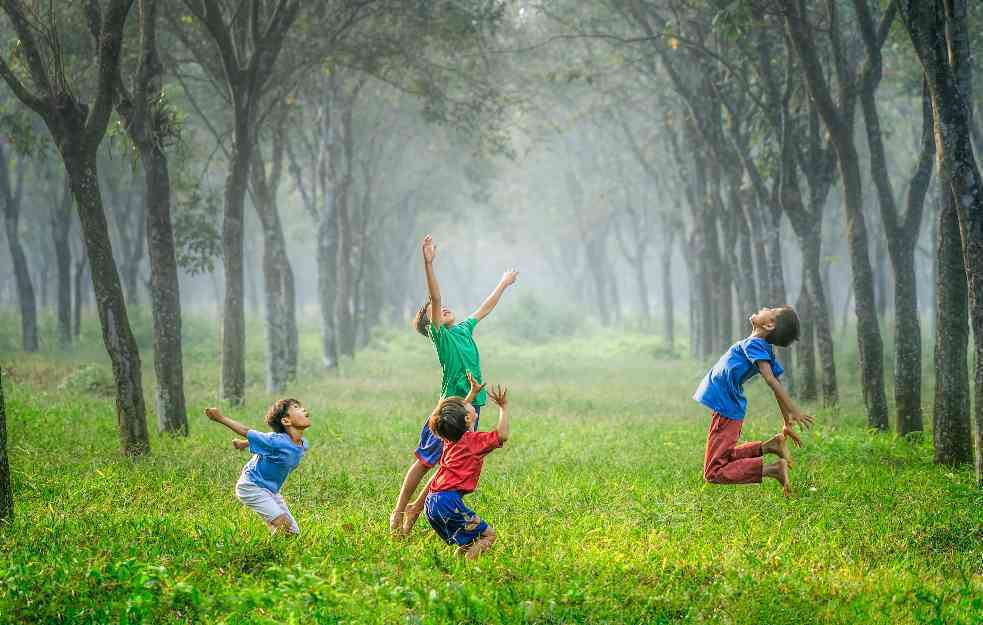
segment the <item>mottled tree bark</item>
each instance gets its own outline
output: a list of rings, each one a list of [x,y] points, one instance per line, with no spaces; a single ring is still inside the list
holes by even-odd
[[[939,464],[956,465],[973,462],[973,448],[970,421],[971,408],[968,363],[969,328],[968,317],[968,287],[961,245],[958,214],[954,197],[948,187],[943,187],[938,220],[938,235],[936,249],[936,312],[934,357],[935,377],[935,391],[933,425],[934,461]]]
[[[814,334],[815,326],[815,307],[807,288],[808,278],[808,271],[804,266],[801,286],[796,307],[800,320],[800,337],[796,347],[796,369],[798,374],[797,383],[798,397],[805,401],[815,401],[817,397],[817,383]]]
[[[16,164],[16,181],[12,186],[9,175],[8,155],[0,143],[0,200],[3,204],[3,214],[6,234],[11,256],[20,309],[22,337],[22,349],[27,352],[36,352],[39,347],[37,316],[37,304],[26,256],[20,241],[19,222],[25,167],[25,157],[18,158]]]
[[[671,226],[664,228],[665,239],[662,254],[662,290],[664,337],[667,348],[674,353],[675,338],[674,327],[674,319],[675,315],[674,308],[673,277],[672,261],[673,253],[673,246],[675,235],[675,228]]]

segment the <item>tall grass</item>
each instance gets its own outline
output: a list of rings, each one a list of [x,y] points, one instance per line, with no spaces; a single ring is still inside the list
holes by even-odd
[[[230,447],[231,433],[201,417],[201,409],[216,402],[219,375],[217,327],[207,319],[186,321],[186,374],[192,417],[189,438],[154,437],[152,455],[135,463],[119,457],[112,399],[63,383],[85,365],[107,367],[94,321],[88,319],[82,345],[70,355],[48,348],[36,357],[16,353],[16,325],[0,317],[0,362],[5,367],[16,512],[13,525],[0,529],[0,622],[29,623],[954,623],[983,623],[983,499],[969,472],[932,466],[929,438],[909,441],[865,431],[857,378],[841,367],[845,402],[838,412],[818,410],[817,424],[796,456],[791,500],[775,485],[724,487],[703,484],[701,473],[708,415],[690,399],[706,363],[663,359],[664,347],[657,337],[585,328],[577,338],[550,337],[545,343],[519,342],[501,319],[478,330],[485,378],[511,387],[513,435],[506,447],[488,457],[479,489],[467,501],[498,530],[499,543],[476,563],[458,559],[422,522],[407,540],[393,541],[386,521],[423,422],[439,390],[439,367],[427,341],[402,328],[377,332],[369,348],[335,374],[321,372],[315,327],[307,327],[302,338],[300,378],[284,394],[298,397],[312,409],[311,450],[283,491],[303,531],[296,541],[271,538],[260,520],[236,502],[231,489],[246,456]],[[262,388],[262,325],[250,321],[247,398],[230,415],[257,427],[272,400]],[[779,427],[776,406],[762,383],[751,384],[746,437],[767,437]],[[146,394],[152,398],[152,367],[146,354]],[[498,418],[490,406],[482,415],[483,430]]]

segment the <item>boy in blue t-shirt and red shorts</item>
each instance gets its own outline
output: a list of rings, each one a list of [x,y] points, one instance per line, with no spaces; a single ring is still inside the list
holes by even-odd
[[[801,441],[791,428],[794,423],[807,428],[814,422],[813,417],[802,413],[796,406],[779,380],[784,370],[774,355],[773,345],[786,347],[799,338],[799,318],[792,307],[764,308],[749,317],[753,329],[749,337],[732,345],[709,371],[692,397],[713,411],[705,454],[704,478],[707,482],[721,484],[761,483],[765,476],[781,482],[786,497],[790,494],[789,468],[791,460],[786,440],[790,438],[796,446],[801,446]],[[757,374],[761,375],[773,392],[784,420],[783,431],[765,442],[738,443],[747,406],[742,385]],[[764,465],[763,454],[773,454],[780,457],[775,463]]]

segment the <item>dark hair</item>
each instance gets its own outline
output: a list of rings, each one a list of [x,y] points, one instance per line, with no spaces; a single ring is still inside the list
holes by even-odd
[[[441,400],[431,415],[428,422],[431,431],[448,441],[457,442],[468,429],[466,418],[468,413],[465,400],[460,397],[448,397]]]
[[[275,432],[284,433],[286,429],[282,423],[282,419],[287,416],[291,406],[301,406],[298,400],[290,398],[284,398],[276,401],[269,409],[265,417],[266,422]]]
[[[425,337],[429,337],[428,328],[430,322],[428,310],[430,306],[430,300],[428,299],[418,311],[414,317],[413,322],[414,327],[418,333]]]
[[[786,305],[779,308],[775,318],[775,326],[765,338],[768,343],[782,347],[787,347],[798,339],[800,335],[800,324],[798,316],[795,310],[790,305]]]

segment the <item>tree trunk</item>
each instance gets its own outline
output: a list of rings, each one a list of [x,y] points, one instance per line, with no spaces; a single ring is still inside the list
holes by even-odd
[[[223,307],[221,393],[222,399],[234,405],[241,404],[244,396],[245,378],[245,320],[243,296],[244,286],[243,259],[244,205],[251,162],[250,156],[253,144],[253,124],[252,105],[242,101],[249,96],[238,95],[236,99],[236,117],[235,138],[229,170],[225,185],[224,213],[222,230],[223,262],[225,278],[225,289]]]
[[[145,177],[145,207],[147,244],[150,260],[151,303],[153,318],[154,365],[157,381],[156,403],[157,431],[183,435],[189,434],[183,382],[182,317],[174,237],[171,218],[169,169],[166,156],[157,143],[149,142],[140,147]]]
[[[821,233],[815,232],[815,236],[808,236],[801,238],[804,274],[803,280],[808,292],[811,306],[810,311],[814,327],[816,345],[822,370],[823,404],[828,407],[838,404],[838,390],[833,337],[828,304],[822,274],[820,255]],[[822,225],[817,222],[812,230],[818,230]]]
[[[52,207],[51,228],[56,260],[57,276],[57,310],[59,345],[63,350],[71,347],[73,335],[72,330],[72,257],[69,241],[69,235],[71,224],[71,196],[68,180],[66,175],[61,204]]]
[[[934,461],[939,464],[956,465],[973,462],[973,450],[970,420],[970,393],[967,357],[969,338],[968,309],[968,288],[960,241],[959,222],[955,199],[948,187],[943,186],[937,230],[936,261],[937,270],[936,285],[936,312],[934,366],[936,371],[933,427]]]
[[[19,227],[20,206],[22,197],[25,166],[23,156],[17,159],[16,183],[12,188],[9,176],[8,157],[0,144],[0,199],[4,204],[4,213],[5,229],[13,266],[21,317],[22,347],[25,352],[36,352],[39,348],[36,299],[26,257],[20,242]]]
[[[10,522],[13,518],[13,506],[12,491],[7,451],[6,414],[3,387],[2,369],[0,369],[0,522]]]
[[[106,219],[98,183],[96,156],[83,154],[72,159],[66,158],[66,168],[69,174],[72,191],[81,221],[105,346],[110,357],[117,389],[117,416],[123,453],[130,456],[148,453],[150,449],[142,387],[141,366],[138,348],[130,327],[116,263],[113,258]]]
[[[804,401],[815,401],[817,397],[817,383],[815,353],[815,305],[811,298],[807,285],[808,280],[806,267],[803,267],[803,273],[798,301],[796,306],[800,321],[800,336],[796,351],[796,369],[798,373],[797,386],[799,398]]]
[[[287,384],[289,368],[288,361],[291,342],[289,336],[289,312],[292,307],[288,305],[288,299],[292,294],[292,285],[288,285],[288,277],[291,273],[281,221],[272,195],[273,191],[268,183],[263,161],[257,156],[252,167],[252,185],[254,193],[254,206],[261,225],[263,240],[263,253],[262,260],[264,283],[264,299],[266,318],[267,367],[266,384],[268,393],[280,393]]]
[[[88,283],[85,279],[88,266],[88,259],[83,244],[83,250],[75,265],[73,277],[74,298],[73,305],[73,336],[75,341],[80,340],[81,330],[81,314],[83,306],[87,300],[85,288]]]
[[[664,333],[666,348],[674,354],[675,339],[674,334],[674,302],[672,260],[675,230],[671,227],[665,230],[666,239],[662,255],[662,290]]]
[[[337,238],[335,234],[335,223],[333,211],[328,211],[321,219],[318,225],[316,256],[318,271],[318,292],[321,315],[321,331],[323,362],[325,369],[331,370],[338,366],[338,351],[335,326],[335,299],[336,295],[335,282],[337,278]]]

